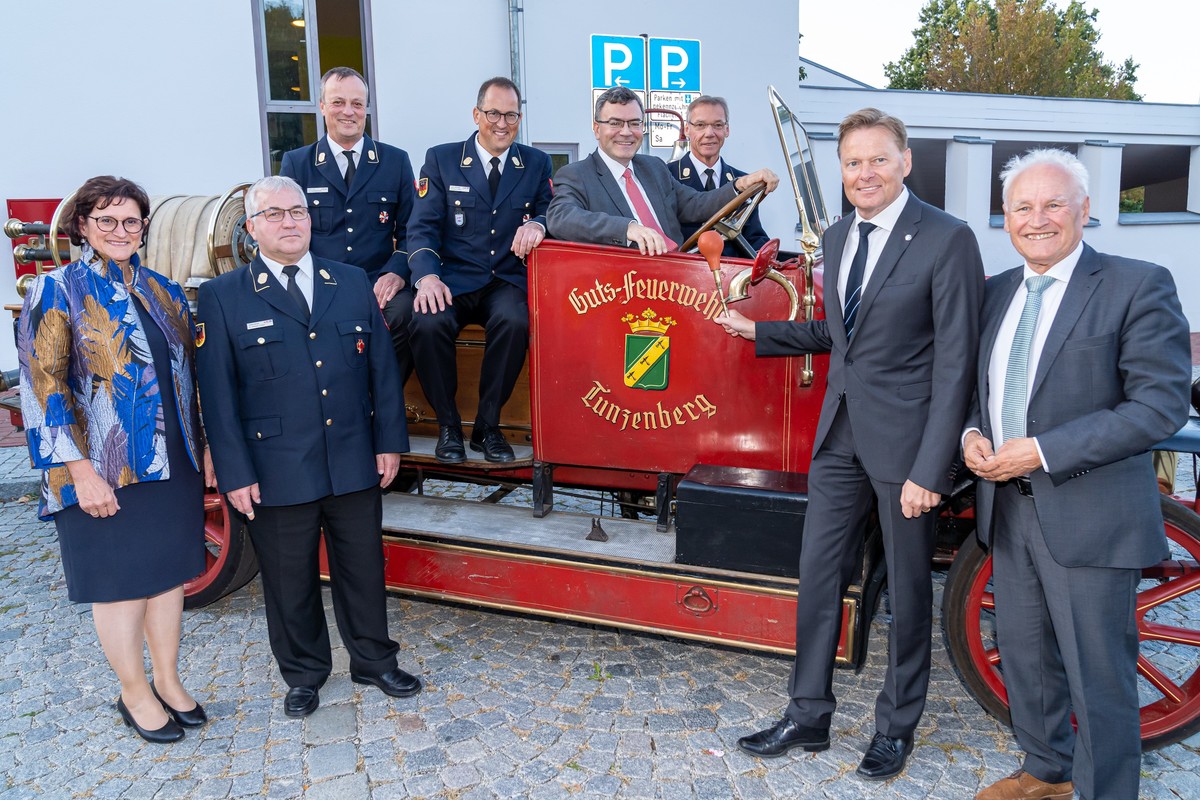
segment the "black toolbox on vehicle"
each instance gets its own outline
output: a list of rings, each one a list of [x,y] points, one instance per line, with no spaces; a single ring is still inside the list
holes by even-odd
[[[797,578],[799,552],[807,503],[807,475],[788,472],[698,464],[679,482],[676,492],[676,563]]]

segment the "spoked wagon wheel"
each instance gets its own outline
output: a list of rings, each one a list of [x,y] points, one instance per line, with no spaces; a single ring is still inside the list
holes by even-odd
[[[1200,730],[1200,516],[1179,503],[1164,497],[1161,502],[1170,552],[1169,559],[1144,570],[1137,597],[1137,621],[1141,645],[1138,666],[1142,747],[1147,751],[1186,739]],[[990,714],[1011,725],[996,634],[991,559],[972,535],[964,542],[951,567],[943,599],[942,621],[943,632],[953,665],[968,692]]]
[[[245,523],[238,515],[230,513],[224,498],[218,493],[210,492],[205,495],[205,535],[206,557],[205,570],[199,576],[185,584],[185,608],[192,609],[206,606],[240,589],[258,573],[258,563]]]

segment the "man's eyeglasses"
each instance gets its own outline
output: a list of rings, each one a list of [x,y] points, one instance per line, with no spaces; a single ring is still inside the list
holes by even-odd
[[[604,120],[596,119],[595,122],[600,125],[607,126],[612,132],[617,132],[628,126],[632,132],[638,132],[642,130],[644,126],[644,119],[625,120],[614,118]]]
[[[521,113],[517,112],[501,112],[495,109],[487,110],[476,107],[484,115],[488,122],[497,123],[502,117],[508,125],[515,125],[521,118]]]
[[[110,216],[90,216],[87,218],[94,221],[98,229],[103,232],[111,232],[117,229],[118,220]],[[141,218],[127,218],[120,221],[121,225],[126,232],[133,234],[139,233],[145,226],[145,220]]]
[[[260,216],[263,216],[267,222],[277,223],[283,220],[285,213],[291,216],[294,221],[302,221],[308,219],[310,215],[307,207],[301,206],[297,206],[288,209],[268,208],[251,215],[250,219]]]
[[[704,133],[710,129],[719,134],[725,131],[728,126],[726,122],[706,123],[693,123],[689,121],[689,127],[700,133]]]

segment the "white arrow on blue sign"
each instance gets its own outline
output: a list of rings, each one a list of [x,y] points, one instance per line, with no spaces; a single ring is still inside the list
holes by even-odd
[[[620,86],[633,90],[641,91],[645,89],[646,64],[645,57],[645,40],[638,36],[621,36],[592,34],[591,39],[592,83],[593,88],[605,89]]]
[[[700,62],[700,40],[653,38],[649,38],[650,90],[657,91],[699,92],[701,83]]]

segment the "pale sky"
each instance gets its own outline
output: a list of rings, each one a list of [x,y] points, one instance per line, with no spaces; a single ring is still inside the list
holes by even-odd
[[[1139,65],[1135,89],[1146,102],[1200,104],[1200,47],[1195,40],[1200,29],[1200,0],[1083,0],[1087,10],[1098,9],[1097,27],[1101,34],[1098,46],[1106,61],[1118,65],[1130,55]],[[918,25],[918,15],[927,0],[853,0],[849,2],[828,2],[824,0],[799,0],[801,43],[799,53],[803,57],[880,89],[888,85],[882,65],[899,59],[912,42],[912,32]],[[1068,0],[1057,0],[1056,5],[1063,8]]]

